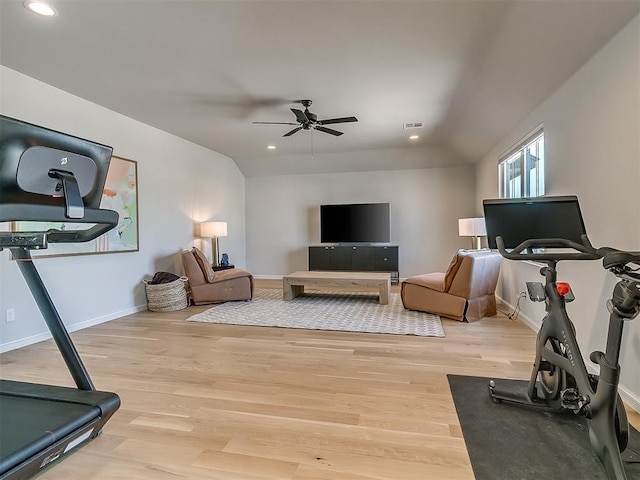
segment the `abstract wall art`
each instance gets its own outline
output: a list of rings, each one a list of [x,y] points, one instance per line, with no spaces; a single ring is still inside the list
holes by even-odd
[[[85,243],[65,244],[50,243],[46,250],[32,250],[32,256],[47,256],[80,255],[108,253],[130,252],[139,251],[138,198],[138,181],[137,162],[120,157],[112,156],[104,188],[100,207],[116,211],[119,215],[119,223],[115,228],[94,240]],[[12,231],[40,231],[52,229],[68,230],[89,228],[92,224],[70,223],[36,222],[13,222]]]

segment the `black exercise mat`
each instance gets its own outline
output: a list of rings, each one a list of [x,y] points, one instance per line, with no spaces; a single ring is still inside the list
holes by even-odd
[[[507,403],[495,404],[490,398],[488,391],[489,378],[448,375],[450,385],[458,416],[476,480],[538,480],[543,479],[608,480],[604,468],[589,443],[587,419],[570,413],[558,414],[514,406]],[[622,456],[635,459],[640,457],[633,452],[640,452],[640,434],[631,426],[629,446]],[[626,463],[625,470],[629,480],[640,480],[640,464]],[[525,385],[527,381],[495,379],[501,385]]]

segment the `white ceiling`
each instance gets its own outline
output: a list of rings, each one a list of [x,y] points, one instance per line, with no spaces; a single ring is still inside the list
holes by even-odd
[[[299,0],[295,1],[247,0],[208,1],[164,0],[51,0],[59,14],[53,18],[40,17],[24,9],[21,0],[0,0],[0,63],[8,67],[113,110],[232,157],[246,176],[274,174],[396,169],[477,161],[532,109],[556,89],[640,11],[640,0],[537,0],[517,1],[497,0],[351,1]],[[358,122],[330,126],[345,133],[338,137],[315,131],[301,131],[290,137],[281,137],[293,127],[285,125],[253,125],[253,121],[295,122],[291,109],[302,107],[293,100],[313,99],[312,110],[320,119],[356,115]],[[404,122],[424,122],[422,130],[404,131]],[[409,132],[421,135],[417,142],[408,142]],[[266,151],[267,144],[277,144],[276,151]]]

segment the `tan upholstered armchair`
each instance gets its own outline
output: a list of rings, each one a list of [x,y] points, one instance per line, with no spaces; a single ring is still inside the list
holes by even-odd
[[[252,275],[247,271],[237,268],[222,270],[215,272],[202,252],[195,247],[190,251],[182,251],[182,258],[185,274],[188,278],[189,293],[193,303],[197,305],[238,300],[252,300],[254,287]]]
[[[401,296],[403,304],[406,309],[423,311],[462,321],[466,320],[470,322],[479,320],[484,317],[496,315],[496,305],[495,292],[502,259],[500,254],[487,250],[475,250],[471,251],[461,250],[454,257],[445,273],[429,273],[408,278],[402,282],[401,291]]]

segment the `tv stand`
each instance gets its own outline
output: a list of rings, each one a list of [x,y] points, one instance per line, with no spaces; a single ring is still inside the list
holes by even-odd
[[[390,272],[392,283],[397,284],[399,280],[398,246],[386,244],[323,244],[308,247],[309,271],[350,271],[373,272]]]

